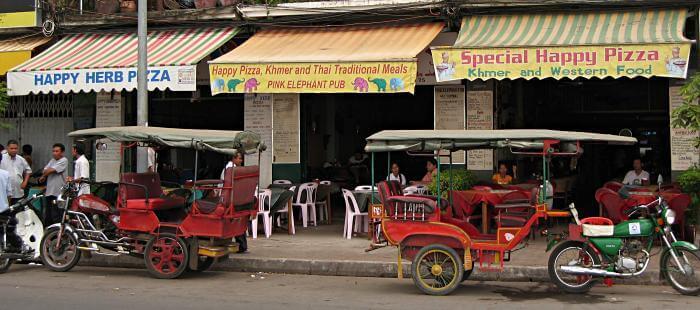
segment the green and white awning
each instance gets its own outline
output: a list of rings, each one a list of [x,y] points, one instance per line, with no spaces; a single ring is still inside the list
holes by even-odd
[[[8,87],[10,95],[26,95],[32,93],[67,92],[134,89],[136,85],[137,47],[138,43],[137,34],[131,33],[85,33],[66,36],[42,53],[12,69],[8,73]],[[148,90],[161,89],[168,89],[180,91],[196,91],[196,64],[202,59],[231,39],[237,32],[237,28],[191,28],[172,30],[159,30],[149,32],[147,45],[149,70],[148,75]]]
[[[486,48],[503,47],[511,47],[591,45],[643,44],[689,42],[682,33],[687,13],[683,8],[679,10],[664,10],[625,12],[603,12],[563,13],[487,16],[474,16],[465,18],[454,47],[482,47]]]
[[[494,15],[472,16],[464,18],[456,43],[451,47],[433,47],[433,56],[439,81],[459,79],[553,78],[644,76],[686,77],[691,41],[682,36],[687,14],[687,9],[660,9],[643,11],[571,12],[511,15]]]

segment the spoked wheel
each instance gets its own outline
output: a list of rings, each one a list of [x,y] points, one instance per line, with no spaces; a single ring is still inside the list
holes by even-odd
[[[64,229],[59,239],[60,228],[55,228],[50,230],[43,236],[40,247],[41,248],[40,255],[42,263],[52,271],[63,272],[68,271],[74,267],[78,262],[81,254],[78,248],[78,241],[73,234]]]
[[[446,246],[438,244],[434,244],[423,247],[414,258],[412,265],[412,277],[415,284],[422,292],[431,295],[447,295],[456,289],[463,278],[463,266],[460,258],[455,250]]]
[[[661,260],[661,269],[666,280],[669,281],[673,288],[682,294],[687,295],[698,295],[700,292],[700,257],[698,251],[692,251],[685,248],[675,248],[664,253],[664,254]],[[675,251],[681,266],[679,268],[678,264],[669,251]]]
[[[562,266],[568,266],[589,267],[600,264],[599,258],[586,247],[584,243],[575,241],[568,241],[558,246],[550,255],[548,266],[550,280],[562,290],[568,293],[587,293],[595,283],[595,279],[591,276],[587,275],[572,275],[564,273],[561,269]]]
[[[198,259],[197,269],[190,269],[188,264],[188,270],[195,272],[202,272],[207,270],[214,264],[215,260],[214,258],[205,256],[199,256]]]
[[[5,273],[7,272],[10,267],[12,263],[12,260],[8,258],[4,258],[6,259],[0,259],[0,274]]]
[[[164,233],[152,237],[147,244],[144,256],[146,266],[150,274],[155,277],[161,279],[171,279],[179,277],[187,268],[188,262],[188,252],[187,245],[183,239],[172,234]]]

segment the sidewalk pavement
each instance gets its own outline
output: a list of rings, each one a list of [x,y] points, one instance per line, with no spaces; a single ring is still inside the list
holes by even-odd
[[[286,231],[275,229],[269,240],[260,232],[257,239],[248,238],[249,253],[230,255],[230,259],[215,264],[212,269],[222,271],[265,272],[270,273],[368,277],[397,277],[397,248],[387,247],[365,252],[370,243],[365,234],[356,235],[350,240],[342,237],[342,219],[337,221],[332,225],[322,225],[307,228],[297,227],[295,235],[288,235]],[[505,269],[501,272],[483,272],[478,269],[478,262],[475,262],[475,270],[470,279],[478,281],[539,282],[549,282],[547,267],[549,253],[545,252],[546,246],[545,238],[538,236],[535,241],[531,240],[527,247],[512,253],[510,262],[505,262]],[[142,259],[126,256],[107,257],[103,256],[96,256],[90,259],[81,260],[82,265],[139,268],[145,268]],[[659,277],[659,254],[652,258],[649,268],[642,276],[624,280],[616,278],[615,283],[642,285],[658,285],[663,283]],[[410,277],[410,262],[404,260],[403,265],[404,277]]]

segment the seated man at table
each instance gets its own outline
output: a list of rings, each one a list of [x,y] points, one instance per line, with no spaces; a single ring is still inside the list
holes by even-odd
[[[504,185],[508,185],[512,184],[513,180],[512,176],[508,175],[508,169],[505,163],[500,163],[498,172],[492,176],[492,180],[494,184]]]
[[[360,151],[357,151],[348,161],[349,172],[350,171],[354,178],[355,184],[360,184],[362,180],[368,179],[369,171],[367,163],[368,156]]]
[[[426,165],[426,173],[423,178],[419,181],[411,181],[410,183],[413,185],[427,185],[431,183],[432,183],[433,178],[437,173],[437,163],[435,159],[431,158],[427,160]]]
[[[649,185],[650,176],[648,172],[642,169],[643,168],[642,164],[641,159],[638,158],[633,160],[633,170],[630,170],[625,176],[622,183],[626,185]]]

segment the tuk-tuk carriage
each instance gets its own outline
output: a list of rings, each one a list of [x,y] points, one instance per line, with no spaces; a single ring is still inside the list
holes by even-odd
[[[41,244],[41,257],[45,266],[54,271],[68,271],[77,264],[81,256],[126,254],[143,258],[149,273],[156,278],[177,278],[187,270],[204,271],[216,261],[239,249],[233,238],[246,232],[250,218],[255,218],[257,211],[256,202],[259,166],[232,167],[225,170],[224,180],[197,180],[197,167],[199,152],[209,151],[230,155],[237,153],[249,154],[264,150],[259,136],[253,132],[180,129],[136,126],[85,129],[72,132],[68,136],[75,138],[98,139],[97,147],[98,151],[106,149],[100,139],[121,143],[120,153],[131,147],[161,147],[195,149],[194,178],[186,186],[165,190],[158,174],[153,172],[140,173],[120,172],[120,182],[95,182],[88,180],[73,180],[67,183],[57,200],[58,207],[64,208],[61,222],[48,227]],[[77,195],[80,187],[90,183],[94,193],[103,188],[116,188],[116,198],[112,203],[93,194]],[[208,197],[203,197],[202,193],[209,193]]]
[[[380,204],[373,204],[369,213],[376,227],[372,247],[378,247],[386,244],[398,247],[399,277],[402,277],[402,259],[412,260],[411,273],[415,285],[426,294],[437,295],[446,295],[458,287],[459,283],[468,278],[477,265],[482,271],[501,271],[512,252],[522,245],[539,221],[553,217],[569,217],[571,212],[553,210],[546,200],[548,196],[549,162],[552,157],[581,155],[581,144],[586,142],[631,145],[637,142],[636,138],[592,133],[526,129],[522,130],[396,130],[382,131],[368,137],[365,150],[371,154],[372,172],[374,175],[375,153],[400,151],[416,156],[438,157],[437,166],[438,172],[444,164],[441,159],[449,159],[451,165],[453,152],[464,150],[489,149],[507,149],[514,154],[539,157],[542,161],[542,184],[534,188],[528,200],[512,202],[494,206],[499,212],[494,221],[520,217],[519,225],[504,225],[498,224],[494,234],[480,230],[467,220],[456,217],[451,195],[446,197],[443,189],[437,185],[435,196],[415,195],[404,195],[398,183],[389,181],[380,182],[377,187]],[[439,172],[435,176],[438,185],[446,182],[451,189],[451,180],[442,180]]]

